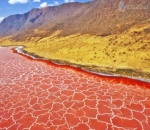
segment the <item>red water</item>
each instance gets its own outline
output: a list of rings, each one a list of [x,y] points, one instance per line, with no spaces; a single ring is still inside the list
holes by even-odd
[[[80,69],[75,69],[71,67],[54,65],[50,63],[29,58],[12,52],[11,47],[0,48],[0,130],[150,130],[150,84],[130,79],[124,78],[103,77],[81,71]]]

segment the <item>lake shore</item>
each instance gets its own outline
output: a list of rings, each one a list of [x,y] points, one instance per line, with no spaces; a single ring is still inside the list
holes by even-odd
[[[137,70],[126,68],[119,68],[115,69],[110,67],[103,67],[92,65],[93,66],[86,65],[82,65],[74,63],[72,63],[68,61],[63,61],[60,59],[49,59],[42,57],[38,56],[38,54],[36,54],[36,55],[31,52],[28,52],[24,50],[24,46],[19,46],[14,49],[18,52],[16,53],[18,53],[28,56],[34,59],[40,59],[49,61],[55,64],[62,65],[67,65],[72,67],[79,68],[87,72],[92,73],[98,75],[112,77],[123,77],[137,80],[150,83],[150,74],[148,74],[148,76],[143,72]]]

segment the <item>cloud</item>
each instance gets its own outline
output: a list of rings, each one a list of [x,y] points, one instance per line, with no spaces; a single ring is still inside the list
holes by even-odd
[[[55,5],[59,5],[59,2],[55,1]]]
[[[48,3],[46,2],[44,2],[40,4],[40,8],[43,8],[48,6]]]
[[[59,5],[59,2],[55,1],[54,4],[50,4],[47,6],[55,6]]]
[[[28,0],[9,0],[8,3],[10,4],[14,4],[19,3],[24,4],[28,2]]]
[[[63,1],[66,3],[67,3],[70,1],[68,0]]]
[[[73,0],[64,0],[65,3],[76,2]]]
[[[59,2],[55,1],[54,4],[49,4],[46,2],[41,3],[39,8],[43,8],[49,6],[54,6],[59,5]]]
[[[41,2],[41,0],[33,0],[33,2]]]
[[[4,18],[5,17],[0,17],[0,24],[1,22]]]

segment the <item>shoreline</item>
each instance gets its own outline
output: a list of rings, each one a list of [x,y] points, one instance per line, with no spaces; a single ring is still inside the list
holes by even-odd
[[[98,76],[108,77],[113,78],[113,77],[116,78],[124,78],[138,81],[148,83],[150,83],[150,79],[143,78],[141,77],[137,77],[129,76],[118,74],[111,74],[107,72],[101,72],[95,71],[91,69],[87,68],[92,66],[83,65],[72,63],[71,63],[64,61],[54,59],[50,59],[44,58],[29,52],[23,50],[24,46],[16,46],[10,45],[12,46],[0,46],[0,48],[3,47],[12,47],[14,48],[12,49],[16,51],[16,53],[21,54],[28,57],[32,58],[34,61],[34,59],[37,60],[42,60],[47,62],[51,62],[52,64],[62,66],[66,66],[71,67],[75,69],[76,67],[76,69],[80,69],[85,72],[92,74],[94,74]],[[129,69],[127,68],[123,70]]]
[[[86,65],[83,67],[81,67],[84,65],[81,65],[73,63],[69,63],[65,61],[66,62],[59,60],[47,59],[33,54],[29,52],[23,50],[24,46],[17,46],[15,49],[17,52],[18,53],[28,56],[34,59],[45,60],[53,63],[54,64],[61,66],[62,65],[66,65],[71,67],[78,68],[86,72],[94,74],[101,76],[108,77],[124,78],[126,78],[131,79],[144,82],[149,83],[150,83],[150,80],[148,79],[136,77],[122,75],[116,74],[102,73],[90,70],[91,69],[85,68],[84,67],[86,67]]]

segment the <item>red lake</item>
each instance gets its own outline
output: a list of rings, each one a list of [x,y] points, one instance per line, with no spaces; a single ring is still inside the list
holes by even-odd
[[[150,130],[150,83],[140,81],[126,78],[108,77],[101,76],[89,73],[76,68],[62,65],[56,65],[49,62],[35,59],[13,52],[11,47],[2,47],[0,50],[0,130]]]

